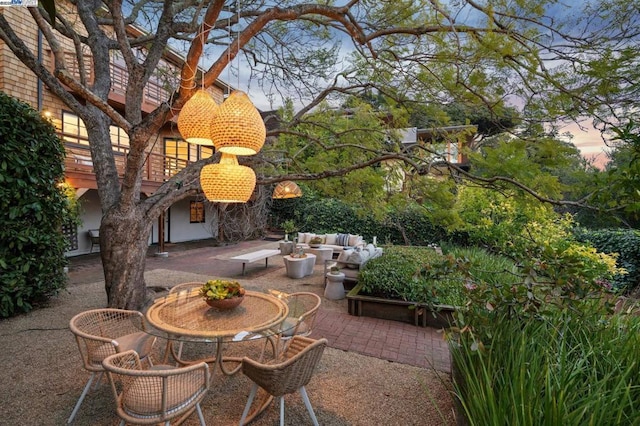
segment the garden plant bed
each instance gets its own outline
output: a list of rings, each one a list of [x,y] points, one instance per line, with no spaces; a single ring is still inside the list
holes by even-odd
[[[362,285],[358,284],[347,294],[348,306],[348,314],[355,316],[362,316],[410,323],[417,326],[439,328],[449,327],[453,320],[454,307],[447,305],[436,305],[434,310],[424,304],[420,304],[415,302],[391,299],[369,295],[360,294]]]

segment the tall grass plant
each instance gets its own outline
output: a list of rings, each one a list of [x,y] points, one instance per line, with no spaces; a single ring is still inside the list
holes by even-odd
[[[516,318],[504,316],[493,322],[493,326],[484,333],[472,333],[450,334],[453,361],[455,394],[469,425],[564,425],[640,425],[640,369],[637,357],[640,340],[640,318],[636,316],[582,314],[574,310],[559,310],[543,317]],[[593,312],[593,302],[586,302],[585,312]]]

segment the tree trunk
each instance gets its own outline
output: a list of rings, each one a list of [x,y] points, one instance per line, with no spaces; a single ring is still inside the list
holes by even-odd
[[[151,221],[145,218],[142,212],[137,209],[133,209],[125,214],[116,208],[109,210],[103,217],[100,229],[101,252],[105,281],[105,288],[108,299],[108,307],[124,309],[141,310],[147,302],[147,291],[144,276],[149,235],[152,228]]]

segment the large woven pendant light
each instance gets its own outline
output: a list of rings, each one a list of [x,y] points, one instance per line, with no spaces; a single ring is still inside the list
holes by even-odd
[[[262,148],[266,137],[266,129],[262,117],[245,93],[241,91],[233,91],[221,105],[211,121],[210,135],[216,150],[225,153],[237,155],[254,155]]]
[[[183,107],[178,117],[177,123],[178,129],[184,140],[190,143],[209,146],[213,145],[210,133],[210,120],[216,113],[219,108],[212,97],[204,89],[199,89],[187,102]]]
[[[201,171],[200,178],[201,187],[207,199],[212,202],[229,203],[234,203],[247,202],[252,194],[256,184],[256,176],[254,171],[249,167],[239,165],[235,155],[222,153],[219,164],[212,164],[204,166]]]
[[[273,193],[272,198],[277,199],[283,199],[300,197],[303,195],[302,191],[296,183],[292,181],[282,181],[275,186]]]

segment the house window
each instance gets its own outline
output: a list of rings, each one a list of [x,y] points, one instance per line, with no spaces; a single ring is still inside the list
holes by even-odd
[[[116,126],[110,125],[110,137],[112,146],[114,151],[116,151],[124,153],[128,152],[129,146],[129,137],[126,132],[122,129]]]
[[[71,251],[78,250],[78,237],[77,226],[72,223],[64,223],[62,226],[62,235],[66,238],[67,244],[67,251]]]
[[[205,216],[204,201],[190,201],[190,223],[205,223]]]
[[[165,138],[164,142],[165,156],[165,175],[170,177],[174,175],[184,168],[190,163],[195,162],[201,159],[210,158],[213,154],[213,147],[190,144],[183,140],[171,138]]]
[[[88,137],[86,128],[83,121],[76,115],[70,112],[62,111],[62,128],[63,140],[67,142],[75,143],[84,145],[88,145]]]
[[[64,141],[84,145],[88,145],[88,136],[85,124],[78,116],[70,112],[63,111],[62,116],[62,132]],[[129,138],[124,130],[116,126],[112,125],[110,128],[110,137],[112,146],[114,151],[125,153],[129,150]]]

